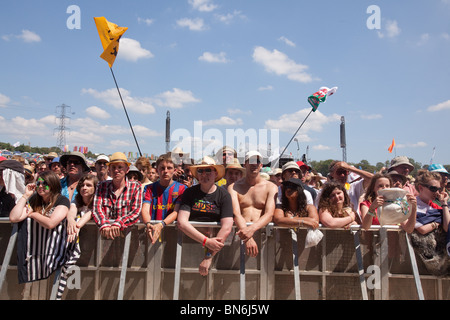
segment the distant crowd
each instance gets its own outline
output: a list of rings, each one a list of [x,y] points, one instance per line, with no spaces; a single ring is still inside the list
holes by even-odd
[[[59,267],[62,271],[58,299],[64,291],[67,270],[80,257],[79,232],[88,221],[93,220],[104,239],[115,239],[124,235],[130,226],[138,222],[144,223],[149,242],[156,243],[166,226],[176,222],[179,229],[205,249],[205,256],[199,264],[199,274],[207,275],[213,259],[224,246],[225,241],[235,225],[236,234],[245,245],[247,256],[256,257],[259,252],[258,244],[254,239],[255,232],[270,223],[291,228],[307,228],[309,233],[314,234],[312,246],[321,240],[320,227],[349,229],[353,224],[365,229],[375,226],[394,225],[403,229],[409,236],[416,253],[433,275],[446,276],[450,275],[449,197],[450,193],[449,174],[442,164],[433,164],[411,176],[414,167],[406,156],[399,156],[392,159],[389,167],[372,174],[342,161],[334,161],[330,164],[328,175],[324,177],[303,161],[288,161],[272,167],[264,166],[262,154],[249,150],[241,160],[233,148],[225,146],[213,157],[205,157],[197,164],[179,148],[162,155],[153,163],[147,157],[141,157],[132,163],[122,152],[98,156],[93,164],[88,162],[84,154],[76,151],[62,154],[50,153],[37,163],[19,156],[8,158],[0,157],[0,215],[18,224],[18,241],[17,245],[19,284],[48,278]],[[213,235],[194,226],[193,221],[218,223],[221,227]]]

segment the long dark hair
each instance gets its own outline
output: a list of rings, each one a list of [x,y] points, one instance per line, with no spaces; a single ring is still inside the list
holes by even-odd
[[[79,209],[85,205],[83,201],[82,195],[80,193],[81,188],[85,180],[92,180],[94,185],[94,193],[91,198],[87,206],[90,209],[94,208],[93,207],[93,202],[95,194],[95,190],[98,184],[98,178],[95,174],[87,173],[82,176],[78,182],[77,187],[76,186],[77,193],[75,197],[75,203],[78,209]]]
[[[334,218],[340,215],[340,213],[337,209],[337,206],[331,203],[330,198],[331,193],[336,189],[343,191],[344,195],[344,201],[343,208],[347,207],[351,207],[351,202],[347,192],[344,185],[336,181],[330,181],[325,184],[322,189],[322,192],[320,196],[319,205],[318,204],[319,209],[328,209]]]
[[[61,193],[62,188],[61,186],[60,179],[57,174],[52,171],[45,171],[40,173],[37,179],[42,178],[46,184],[49,188],[51,194],[50,197],[50,204],[45,205],[42,197],[36,192],[30,199],[30,205],[34,212],[41,212],[44,214],[48,213],[54,205],[58,197]],[[42,212],[44,208],[45,212]]]
[[[307,202],[306,195],[305,195],[303,187],[301,185],[293,184],[293,183],[288,185],[291,190],[294,186],[298,193],[297,202],[298,207],[297,210],[299,216],[306,216],[308,215],[307,208]],[[289,205],[289,201],[285,194],[287,187],[284,183],[281,187],[282,191],[282,195],[281,200],[282,203],[281,206],[284,212],[288,211],[290,210]]]
[[[370,200],[368,201],[373,202],[375,198],[376,200],[377,194],[374,189],[378,179],[383,178],[385,178],[389,180],[390,184],[391,187],[393,184],[392,178],[389,175],[381,173],[376,173],[372,178],[370,183],[365,193],[364,198],[366,200]]]

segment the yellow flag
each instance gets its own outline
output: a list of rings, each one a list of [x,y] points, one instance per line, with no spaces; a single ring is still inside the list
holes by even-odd
[[[120,27],[117,25],[108,21],[103,17],[94,17],[95,22],[100,38],[102,45],[104,50],[100,57],[106,61],[107,61],[111,69],[114,62],[118,52],[119,48],[119,41],[121,37],[125,32],[129,28],[125,27]]]

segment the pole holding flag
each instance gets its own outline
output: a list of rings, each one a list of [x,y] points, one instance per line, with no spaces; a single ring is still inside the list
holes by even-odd
[[[127,112],[122,96],[113,71],[112,67],[117,56],[119,49],[119,43],[120,39],[125,32],[129,28],[125,27],[120,27],[117,25],[108,21],[105,17],[94,17],[94,19],[101,42],[104,50],[100,57],[105,60],[109,64],[110,70],[118,92],[131,130],[138,149],[140,155],[142,156],[136,137]]]
[[[277,159],[275,165],[278,166],[279,160],[279,159],[284,153],[290,144],[297,134],[298,132],[312,112],[315,112],[319,106],[320,103],[326,101],[327,97],[332,95],[337,91],[338,87],[332,87],[331,89],[326,87],[321,87],[319,90],[308,97],[308,101],[312,108],[292,137],[280,155]]]

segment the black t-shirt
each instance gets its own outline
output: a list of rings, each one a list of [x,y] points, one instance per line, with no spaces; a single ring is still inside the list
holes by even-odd
[[[210,222],[220,222],[221,218],[233,217],[233,213],[231,197],[227,190],[223,188],[217,187],[215,192],[209,194],[205,193],[200,189],[200,185],[196,185],[185,190],[183,194],[180,209],[181,210],[190,211],[189,221]]]

